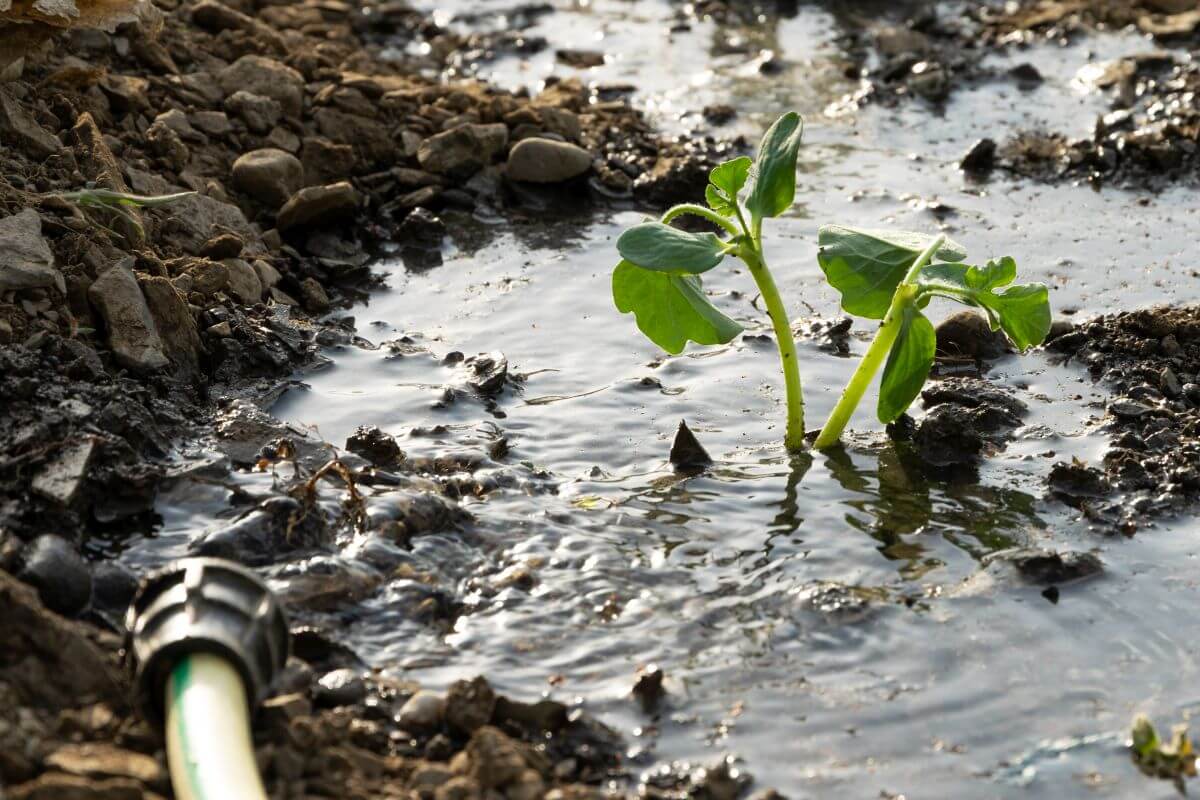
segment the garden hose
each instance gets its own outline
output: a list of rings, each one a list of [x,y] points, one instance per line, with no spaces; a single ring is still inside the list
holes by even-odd
[[[267,697],[273,682],[287,661],[288,627],[278,600],[252,571],[231,562],[210,558],[193,558],[177,562],[145,579],[129,609],[127,651],[141,711],[147,720],[165,732],[169,772],[176,797],[182,800],[264,800],[267,796],[257,767],[250,726],[251,712]]]

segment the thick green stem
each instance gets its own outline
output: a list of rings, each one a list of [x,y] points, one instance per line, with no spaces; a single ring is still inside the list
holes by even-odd
[[[852,376],[836,406],[821,431],[814,445],[816,449],[824,449],[837,444],[846,426],[878,371],[883,366],[900,331],[905,307],[915,299],[916,294],[915,285],[921,271],[931,260],[945,242],[945,235],[940,235],[920,254],[898,287],[882,323],[875,337]]]
[[[796,350],[789,320],[777,287],[756,243],[746,243],[739,251],[739,255],[749,268],[766,305],[776,336],[786,386],[787,418],[784,444],[789,451],[802,451],[805,447],[805,434],[803,397]]]

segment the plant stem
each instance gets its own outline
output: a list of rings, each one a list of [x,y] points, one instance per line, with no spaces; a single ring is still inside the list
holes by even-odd
[[[916,294],[915,285],[921,271],[932,259],[945,242],[945,235],[939,235],[917,258],[897,288],[887,312],[875,337],[852,376],[815,443],[815,449],[823,449],[835,445],[876,374],[883,365],[900,331],[905,307],[915,299]]]
[[[736,237],[742,233],[734,223],[711,210],[702,206],[691,204],[679,204],[668,209],[661,219],[662,224],[667,224],[677,217],[684,215],[691,215],[703,218],[717,225]]]
[[[777,287],[762,255],[761,248],[756,239],[744,244],[738,254],[748,266],[766,305],[776,336],[786,386],[787,418],[784,443],[787,450],[797,452],[805,449],[805,434],[803,396],[797,355],[788,317]]]

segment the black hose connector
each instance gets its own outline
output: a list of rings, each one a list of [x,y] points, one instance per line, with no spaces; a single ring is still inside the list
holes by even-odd
[[[277,597],[253,571],[233,562],[215,558],[188,558],[173,563],[147,577],[141,584],[128,611],[126,657],[134,679],[137,703],[144,718],[161,731],[164,721],[164,700],[169,676],[182,657],[197,653],[213,653],[226,659],[240,672],[252,710],[264,701],[288,657],[289,635],[286,619]]]

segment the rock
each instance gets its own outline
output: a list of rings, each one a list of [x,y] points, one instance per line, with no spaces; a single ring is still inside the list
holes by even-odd
[[[146,131],[145,138],[147,145],[151,152],[158,156],[171,168],[177,172],[182,172],[187,166],[190,160],[190,152],[178,133],[162,121],[156,121]]]
[[[34,780],[11,788],[11,792],[8,796],[9,800],[144,800],[148,795],[139,782],[124,778],[114,778],[98,781],[83,777],[57,772],[46,772]]]
[[[589,50],[570,48],[560,48],[555,51],[556,60],[569,66],[580,69],[602,66],[605,62],[605,57],[603,52],[596,50]]]
[[[262,298],[263,288],[257,272],[250,264],[241,259],[226,259],[221,262],[226,269],[228,274],[226,290],[242,303],[248,305],[252,305],[259,302]]]
[[[234,233],[242,239],[246,249],[255,252],[261,251],[261,237],[236,205],[202,194],[189,194],[151,213],[163,218],[163,235],[184,252],[196,253],[215,235],[222,233]],[[137,192],[144,194],[159,194],[178,190],[156,176],[129,167],[128,172]]]
[[[233,131],[233,127],[227,115],[221,111],[197,111],[192,115],[191,120],[196,127],[208,135],[219,139],[230,135]]]
[[[433,794],[434,800],[481,800],[483,794],[479,785],[475,780],[466,776],[454,776],[450,772],[451,777],[444,781],[439,780]],[[417,774],[414,772],[414,779],[409,785],[415,787]],[[511,798],[511,794],[505,796]]]
[[[636,678],[632,693],[639,703],[645,713],[652,713],[656,711],[665,695],[664,682],[665,674],[656,664],[650,664],[638,669]]]
[[[1028,408],[1024,402],[1006,392],[995,384],[978,378],[962,377],[953,377],[929,383],[920,395],[925,407],[932,407],[942,403],[950,403],[971,408],[993,406],[1001,408],[1016,416],[1021,416],[1027,412]]]
[[[219,233],[206,241],[200,249],[199,253],[201,257],[218,261],[227,258],[235,258],[240,256],[245,245],[241,237],[233,233]]]
[[[465,752],[469,761],[469,774],[474,778],[486,789],[493,789],[503,787],[515,781],[526,769],[527,765],[520,750],[514,741],[498,729],[490,726],[483,726],[475,732],[468,743]]]
[[[146,111],[149,107],[148,90],[150,86],[149,80],[143,77],[109,72],[101,79],[99,86],[115,110],[125,113]]]
[[[300,160],[285,151],[269,148],[265,148],[245,153],[235,160],[232,167],[232,177],[234,186],[273,210],[279,208],[296,192],[302,188],[304,181],[304,172]]]
[[[129,192],[121,167],[115,158],[91,114],[86,112],[78,117],[70,135],[74,145],[74,156],[85,178],[101,188],[119,192]],[[132,245],[140,245],[144,240],[144,232],[141,227],[141,210],[127,207],[125,211],[134,221],[121,216],[114,217],[109,224]]]
[[[91,436],[84,436],[61,447],[32,479],[31,487],[36,494],[66,507],[71,507],[80,499],[89,468],[98,448],[98,438]]]
[[[210,296],[224,289],[229,282],[229,270],[224,264],[205,259],[195,261],[185,274],[193,280],[191,290],[206,296]]]
[[[244,90],[237,90],[225,100],[224,107],[227,112],[243,120],[251,132],[262,135],[272,130],[279,121],[283,113],[283,108],[279,101],[267,96]]]
[[[1063,462],[1056,463],[1051,469],[1047,482],[1051,492],[1065,500],[1081,500],[1102,498],[1111,493],[1112,488],[1102,471],[1077,461],[1069,463]]]
[[[527,768],[520,773],[505,790],[505,797],[509,800],[542,800],[546,795],[546,786],[541,774],[536,770]]]
[[[346,440],[345,449],[350,452],[365,458],[373,464],[379,467],[389,467],[397,465],[404,460],[405,456],[395,439],[375,426],[361,426]]]
[[[508,360],[502,353],[497,352],[488,354],[479,354],[468,358],[462,363],[469,373],[466,382],[469,387],[480,394],[487,396],[496,394],[501,391],[508,379]]]
[[[366,685],[358,671],[348,668],[342,668],[325,673],[313,688],[313,701],[317,707],[332,708],[353,705],[361,701],[366,695]]]
[[[1015,66],[1009,70],[1008,74],[1016,80],[1019,89],[1023,91],[1030,91],[1036,88],[1045,81],[1039,70],[1032,64],[1026,62]]]
[[[966,310],[955,313],[937,326],[936,331],[938,356],[956,358],[992,359],[1003,355],[1009,351],[1008,341],[1002,332],[992,330],[986,318],[973,311]]]
[[[155,329],[159,334],[165,354],[178,371],[190,377],[199,374],[199,360],[201,345],[198,329],[185,299],[166,277],[153,276],[139,279],[139,284],[151,313]]]
[[[88,298],[103,320],[107,331],[107,341],[118,363],[126,368],[143,371],[159,369],[169,364],[150,311],[131,268],[135,258],[130,257],[104,271],[88,289]]]
[[[139,583],[138,577],[128,568],[113,560],[102,560],[95,563],[92,570],[92,590],[91,607],[117,625],[122,625],[128,608],[137,590]]]
[[[416,733],[431,731],[440,727],[443,720],[445,708],[445,701],[441,696],[431,691],[421,690],[416,693],[403,705],[398,714],[397,721],[401,728]]]
[[[996,142],[989,138],[983,138],[975,143],[960,162],[960,169],[973,176],[982,177],[992,172],[995,166],[997,147]]]
[[[677,470],[684,471],[702,470],[713,463],[712,459],[690,430],[685,421],[681,420],[678,427],[669,457],[670,461]]]
[[[414,246],[424,249],[435,249],[440,248],[441,243],[446,234],[446,227],[442,219],[425,208],[417,207],[404,220],[401,224],[398,231],[398,239],[407,246]]]
[[[272,59],[256,55],[245,55],[218,73],[217,80],[227,98],[241,91],[270,98],[278,102],[283,112],[290,117],[299,117],[303,109],[304,78],[299,72]]]
[[[36,159],[44,159],[56,154],[63,149],[62,142],[38,123],[6,89],[0,87],[0,138],[8,145],[15,146]]]
[[[1151,407],[1143,403],[1133,400],[1123,399],[1119,399],[1109,403],[1108,408],[1109,413],[1113,416],[1123,420],[1129,420],[1142,418],[1151,412]]]
[[[315,278],[308,277],[300,282],[300,299],[307,310],[317,313],[327,311],[331,306],[330,300],[324,288]]]
[[[254,507],[232,523],[197,535],[188,545],[189,554],[227,558],[249,566],[267,565],[292,555],[297,551],[319,545],[323,540],[323,527],[316,514],[303,514],[300,502],[290,497],[272,497]],[[293,524],[293,517],[304,520],[300,525]]]
[[[928,465],[943,466],[971,464],[978,460],[984,448],[992,439],[993,435],[1007,424],[1010,430],[1020,426],[1020,421],[1007,412],[991,406],[976,408],[970,408],[948,403],[944,403],[933,408],[921,422],[913,438],[918,454]]]
[[[350,145],[334,143],[322,137],[307,137],[302,140],[300,156],[305,172],[305,182],[309,185],[325,184],[343,180],[353,172],[356,160],[353,149]]]
[[[447,691],[445,702],[445,719],[452,731],[468,736],[491,721],[498,697],[486,679],[479,675],[470,681],[460,680],[452,684]]]
[[[45,759],[45,766],[65,773],[95,780],[110,778],[126,778],[146,784],[157,785],[165,783],[166,777],[165,771],[154,757],[116,747],[106,743],[63,744]]]
[[[71,543],[57,535],[47,534],[39,537],[25,547],[22,553],[22,566],[18,574],[20,579],[37,589],[38,595],[47,608],[65,616],[75,616],[86,608],[90,602],[92,590],[91,575],[86,563]]]
[[[328,108],[320,108],[314,114],[314,119],[321,134],[334,142],[351,145],[356,153],[359,160],[366,166],[382,165],[391,166],[396,159],[396,146],[387,127],[373,119]]]
[[[329,185],[307,187],[296,192],[280,210],[277,219],[277,228],[281,233],[301,226],[315,226],[326,225],[352,215],[357,208],[359,198],[357,192],[349,182],[345,181]]]
[[[506,175],[510,180],[535,183],[556,183],[566,181],[584,174],[591,168],[592,157],[590,153],[577,145],[543,138],[534,137],[521,140],[513,147],[508,158]]]
[[[192,125],[185,113],[178,109],[171,109],[156,115],[153,124],[161,124],[171,129],[183,139],[190,141],[202,141],[203,137]]]
[[[507,143],[508,134],[507,127],[500,123],[485,125],[468,123],[428,138],[421,143],[417,155],[420,166],[426,171],[455,178],[467,178],[491,162],[494,156],[503,150]]]
[[[276,268],[266,261],[260,259],[255,261],[251,264],[258,276],[265,291],[277,285],[282,279],[282,275]]]
[[[0,219],[0,292],[25,289],[54,287],[62,295],[66,295],[66,284],[61,272],[56,268],[54,256],[41,232],[41,218],[35,210],[27,208],[16,214]]]
[[[984,565],[995,563],[1006,563],[1014,567],[1020,576],[1029,582],[1044,586],[1070,582],[1097,575],[1103,571],[1103,562],[1094,553],[1077,551],[1061,553],[1048,550],[1028,548],[1016,548],[990,553],[983,560]]]

